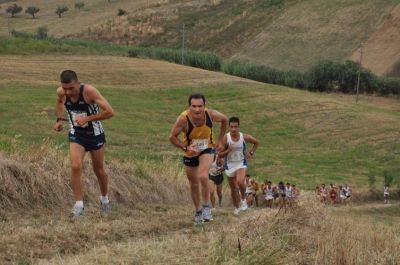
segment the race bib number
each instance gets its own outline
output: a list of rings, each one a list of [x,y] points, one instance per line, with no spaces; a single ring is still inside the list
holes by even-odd
[[[193,139],[192,142],[196,147],[198,151],[199,152],[203,151],[208,148],[209,148],[208,145],[208,139]]]
[[[71,112],[72,116],[72,118],[73,126],[77,127],[81,127],[84,128],[88,126],[88,123],[86,123],[81,126],[77,124],[76,119],[78,117],[86,117],[87,115],[87,113],[85,112]]]
[[[238,162],[243,161],[244,157],[243,152],[239,151],[235,151],[231,154],[230,159],[233,162]]]

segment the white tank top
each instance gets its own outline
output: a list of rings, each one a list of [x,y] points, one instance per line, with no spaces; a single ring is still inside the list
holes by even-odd
[[[292,197],[292,189],[289,185],[289,187],[286,187],[285,191],[286,197]]]
[[[273,190],[272,185],[269,189],[267,185],[266,192],[266,196],[269,197],[273,197]]]
[[[384,187],[384,194],[389,194],[389,187]]]
[[[228,164],[232,163],[236,164],[237,163],[241,163],[246,161],[246,158],[245,154],[246,150],[246,146],[243,135],[242,133],[239,133],[240,136],[238,141],[237,142],[233,141],[231,136],[229,132],[227,135],[227,142],[230,146],[230,144],[235,144],[234,148],[229,152],[226,158],[226,161]]]
[[[246,191],[244,192],[249,193],[253,193],[255,192],[254,188],[251,184],[251,179],[245,179],[246,189]]]
[[[217,160],[215,159],[211,166],[209,170],[209,175],[213,176],[217,176],[221,174],[224,170],[224,166],[223,165],[219,165],[217,164]]]

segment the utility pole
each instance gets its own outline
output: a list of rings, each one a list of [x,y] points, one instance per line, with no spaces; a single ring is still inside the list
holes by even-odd
[[[184,48],[185,32],[185,24],[183,24],[182,27],[182,37],[181,52],[181,63],[183,66],[184,62]]]
[[[356,103],[358,103],[359,89],[360,82],[360,78],[362,66],[363,47],[363,44],[361,44],[360,47],[360,55],[359,66],[358,77],[356,91]]]
[[[10,37],[11,35],[10,22],[10,16],[8,16],[8,21],[7,19],[8,24],[7,22],[8,28],[8,33]]]

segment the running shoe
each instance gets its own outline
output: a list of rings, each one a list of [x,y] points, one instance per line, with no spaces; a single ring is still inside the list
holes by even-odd
[[[194,225],[202,225],[204,222],[203,217],[203,213],[200,209],[200,211],[196,211],[195,216]]]
[[[211,211],[211,207],[210,209],[209,205],[203,205],[203,216],[204,222],[208,222],[212,220],[213,220],[212,214]]]
[[[235,208],[234,211],[234,215],[239,215],[240,211],[240,208]]]
[[[106,203],[102,203],[100,200],[100,213],[102,217],[107,217],[111,210],[110,202]]]
[[[75,204],[70,213],[70,217],[75,217],[82,216],[84,213],[84,207],[76,205]]]
[[[241,200],[240,205],[240,209],[241,211],[245,211],[249,208],[248,207],[246,200]]]

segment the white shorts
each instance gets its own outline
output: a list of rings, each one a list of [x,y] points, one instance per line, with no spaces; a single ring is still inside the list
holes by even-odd
[[[272,200],[275,198],[272,196],[265,196],[265,199],[268,200]]]
[[[347,196],[340,195],[340,198],[344,200],[347,199]]]
[[[247,166],[242,164],[240,164],[236,166],[230,166],[229,169],[225,170],[226,175],[229,177],[235,177],[236,175],[236,171],[242,168],[247,169]]]

